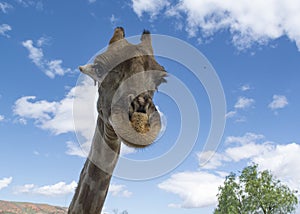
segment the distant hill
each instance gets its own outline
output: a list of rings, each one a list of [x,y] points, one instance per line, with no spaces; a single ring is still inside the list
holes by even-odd
[[[0,214],[66,214],[67,212],[67,208],[55,206],[51,206],[46,204],[39,204],[23,202],[15,202],[1,201],[0,199]]]

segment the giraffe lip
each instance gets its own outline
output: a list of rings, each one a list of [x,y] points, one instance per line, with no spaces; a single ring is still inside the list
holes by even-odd
[[[129,142],[123,139],[122,138],[122,142],[126,145],[133,148],[144,148],[152,144],[152,143],[148,145],[142,145]]]

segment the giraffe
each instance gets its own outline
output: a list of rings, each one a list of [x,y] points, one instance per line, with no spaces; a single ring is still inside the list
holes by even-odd
[[[130,147],[141,148],[151,145],[159,133],[161,126],[160,116],[153,102],[153,96],[159,85],[165,81],[166,72],[164,68],[156,62],[153,52],[150,32],[145,30],[141,37],[141,42],[136,45],[129,43],[125,38],[125,33],[123,27],[117,27],[114,31],[114,35],[110,40],[109,45],[106,51],[95,58],[94,63],[78,67],[81,72],[88,75],[98,83],[98,90],[99,96],[97,104],[98,117],[91,148],[87,159],[81,172],[78,185],[68,210],[69,214],[98,214],[101,212],[108,190],[113,171],[117,163],[120,152],[121,141]]]

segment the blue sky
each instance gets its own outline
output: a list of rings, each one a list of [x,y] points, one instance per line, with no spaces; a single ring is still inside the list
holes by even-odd
[[[138,35],[146,28],[154,34],[166,35],[178,38],[194,47],[204,55],[214,68],[222,85],[227,103],[226,126],[217,151],[209,151],[201,152],[208,135],[211,123],[211,108],[208,93],[192,72],[180,63],[161,57],[156,58],[173,77],[177,77],[190,92],[198,107],[200,126],[198,138],[188,156],[179,166],[159,177],[137,181],[114,177],[105,206],[105,213],[112,213],[112,209],[127,210],[130,214],[145,213],[211,213],[215,206],[217,189],[229,172],[236,172],[252,162],[258,163],[260,169],[267,169],[293,189],[300,189],[300,140],[300,117],[299,113],[300,105],[300,51],[300,4],[298,0],[285,1],[271,0],[262,2],[258,0],[236,2],[232,0],[224,2],[213,0],[194,1],[190,0],[173,1],[169,0],[128,0],[124,1],[94,0],[67,1],[49,0],[0,0],[0,46],[2,78],[0,78],[0,140],[1,144],[0,193],[0,200],[23,201],[45,203],[63,206],[68,206],[85,159],[78,143],[74,129],[72,112],[74,98],[79,99],[82,105],[75,107],[80,109],[79,120],[83,121],[76,131],[83,136],[79,141],[87,152],[93,129],[93,113],[95,88],[87,77],[81,76],[77,67],[85,64],[100,50],[105,48],[116,26],[124,26],[127,37]],[[180,134],[182,110],[172,96],[159,91],[156,96],[156,102],[166,121],[166,129],[162,137],[150,148],[136,151],[128,148],[123,148],[123,157],[135,160],[148,160],[164,154],[176,144],[176,138]],[[208,163],[200,167],[200,162],[214,154]],[[83,82],[89,85],[77,84],[79,76]],[[184,51],[176,50],[180,54],[185,55]],[[190,107],[187,101],[186,108]]]

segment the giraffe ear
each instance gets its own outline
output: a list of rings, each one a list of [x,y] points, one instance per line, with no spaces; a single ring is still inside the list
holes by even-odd
[[[93,69],[93,65],[91,64],[85,64],[87,65],[79,66],[79,70],[83,73],[88,75],[94,72]]]
[[[83,73],[91,77],[93,80],[98,81],[96,70],[97,69],[95,69],[93,64],[85,64],[87,65],[79,66],[79,70]]]

